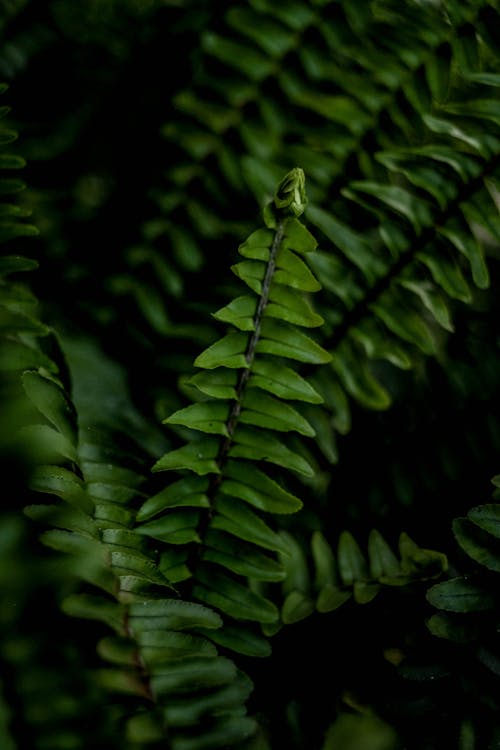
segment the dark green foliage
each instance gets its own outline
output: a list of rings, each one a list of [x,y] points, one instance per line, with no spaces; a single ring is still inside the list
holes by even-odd
[[[98,748],[187,750],[208,749],[418,750],[495,748],[498,743],[498,505],[470,506],[484,495],[500,449],[498,338],[500,117],[497,0],[403,0],[213,3],[202,0],[98,0],[76,5],[66,0],[11,0],[0,7],[0,77],[11,83],[0,113],[0,371],[0,443],[5,501],[0,548],[0,577],[5,600],[0,647],[0,745],[8,750]]]
[[[440,576],[447,567],[446,557],[441,553],[420,548],[403,532],[399,539],[399,560],[379,531],[372,529],[368,541],[368,555],[366,559],[354,537],[345,530],[339,537],[336,554],[320,532],[315,532],[311,540],[310,556],[313,567],[312,575],[308,568],[307,558],[301,547],[291,535],[284,533],[286,551],[282,558],[286,574],[283,585],[284,600],[281,611],[282,623],[289,624],[301,620],[315,610],[320,613],[332,612],[353,597],[357,604],[366,604],[374,599],[383,586],[394,587],[406,586],[411,583]]]
[[[465,689],[473,689],[473,674],[484,675],[486,687],[479,696],[485,715],[480,724],[471,712],[467,725],[462,728],[462,732],[470,734],[472,738],[486,736],[491,744],[496,734],[493,712],[498,710],[495,683],[499,678],[497,613],[498,607],[498,589],[496,583],[496,575],[500,570],[498,549],[500,506],[494,503],[473,507],[464,518],[456,518],[453,523],[453,530],[456,541],[467,557],[460,561],[458,572],[462,574],[434,585],[427,593],[428,602],[440,611],[429,618],[426,624],[433,635],[454,642],[458,658],[464,661],[464,666],[470,676]],[[498,487],[499,482],[497,476],[492,482]],[[495,500],[499,496],[496,489]]]

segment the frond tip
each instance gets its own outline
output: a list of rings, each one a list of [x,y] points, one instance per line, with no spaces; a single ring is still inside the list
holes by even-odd
[[[263,215],[266,226],[270,229],[276,229],[279,223],[289,217],[300,217],[307,205],[307,199],[305,185],[305,175],[303,169],[299,167],[295,167],[286,174],[279,184],[272,200],[264,208]]]
[[[277,209],[298,217],[304,212],[307,202],[305,187],[305,177],[304,172],[300,167],[296,167],[287,173],[278,186],[274,199],[274,203]]]

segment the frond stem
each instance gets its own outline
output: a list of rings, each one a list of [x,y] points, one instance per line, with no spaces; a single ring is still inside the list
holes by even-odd
[[[200,539],[204,539],[214,512],[215,496],[223,478],[222,473],[234,440],[234,435],[241,411],[243,398],[246,388],[255,356],[257,344],[260,338],[263,318],[266,307],[269,301],[269,297],[272,280],[276,267],[276,260],[284,235],[284,218],[279,220],[270,250],[270,255],[267,266],[256,311],[253,319],[254,329],[249,339],[245,353],[247,365],[239,371],[236,387],[236,396],[230,409],[229,415],[226,421],[227,435],[221,444],[216,461],[221,473],[211,475],[210,482],[207,492],[210,505],[202,515],[197,528],[197,533]],[[192,573],[200,561],[203,549],[203,541],[196,546],[188,560],[188,566]]]

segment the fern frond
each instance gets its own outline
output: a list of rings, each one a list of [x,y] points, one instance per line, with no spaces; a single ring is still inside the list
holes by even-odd
[[[287,625],[301,620],[315,612],[327,613],[337,609],[352,598],[359,604],[365,604],[373,600],[383,587],[403,587],[413,583],[439,577],[447,568],[447,557],[439,552],[418,547],[404,531],[399,538],[398,549],[399,555],[395,554],[378,530],[373,529],[369,536],[366,557],[362,552],[356,540],[350,532],[344,531],[340,534],[336,549],[332,548],[320,531],[314,532],[307,555],[300,543],[289,532],[280,532],[286,547],[286,552],[281,556],[286,575],[281,587],[283,599],[280,615],[282,623]]]
[[[284,550],[282,539],[260,514],[295,513],[302,505],[301,501],[282,486],[278,475],[263,467],[269,464],[308,476],[312,470],[305,459],[286,445],[286,432],[312,438],[315,429],[289,401],[317,402],[321,399],[308,382],[284,363],[288,360],[318,364],[328,361],[330,356],[311,338],[298,329],[320,325],[322,319],[314,313],[304,294],[320,289],[305,260],[316,245],[315,240],[297,218],[303,212],[306,202],[303,171],[295,168],[280,182],[274,201],[265,211],[267,228],[254,231],[238,250],[245,260],[232,267],[235,274],[248,285],[251,293],[240,297],[214,314],[216,319],[236,328],[199,355],[194,364],[202,370],[190,380],[202,395],[201,400],[174,413],[164,422],[210,435],[169,452],[156,463],[155,470],[185,471],[182,477],[143,504],[137,515],[139,533],[167,544],[160,567],[172,583],[189,586],[195,599],[215,607],[237,621],[275,622],[279,614],[272,603],[246,588],[246,579],[281,580],[283,572],[271,554]],[[253,648],[242,639],[230,638],[226,629],[222,639],[244,653],[251,653]],[[267,650],[258,642],[254,654]]]
[[[103,422],[97,423],[80,412],[79,440],[73,424],[74,407],[62,388],[39,372],[29,371],[22,376],[27,395],[59,438],[52,443],[71,445],[69,463],[39,467],[33,474],[32,485],[38,491],[56,496],[64,502],[56,505],[31,505],[26,510],[27,516],[54,528],[42,534],[42,542],[66,556],[66,564],[76,578],[91,585],[89,592],[73,593],[63,601],[62,608],[68,615],[103,622],[114,634],[102,637],[97,646],[98,654],[108,665],[95,673],[97,683],[108,690],[134,696],[137,708],[128,719],[126,734],[131,742],[166,741],[173,750],[186,747],[217,747],[240,742],[255,731],[255,721],[245,715],[243,706],[252,688],[250,680],[238,671],[231,660],[221,656],[207,635],[221,626],[221,619],[214,611],[200,604],[181,600],[161,571],[156,552],[149,549],[143,536],[133,530],[134,506],[143,495],[141,488],[144,478],[127,457],[121,456],[114,436],[109,435]]]

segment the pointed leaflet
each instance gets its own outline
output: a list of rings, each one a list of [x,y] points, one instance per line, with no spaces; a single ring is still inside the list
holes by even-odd
[[[264,521],[246,506],[241,503],[236,503],[227,497],[219,497],[216,502],[216,508],[218,512],[211,521],[210,528],[224,531],[236,537],[273,551],[287,551],[278,534],[270,529]]]
[[[471,269],[474,282],[479,289],[486,289],[489,285],[489,276],[488,269],[486,265],[483,250],[478,238],[466,228],[462,231],[448,226],[439,228],[439,233],[446,238],[468,259]]]
[[[313,476],[314,472],[311,466],[303,457],[287,448],[281,440],[275,438],[267,432],[250,427],[240,427],[235,434],[235,441],[229,452],[229,456],[233,458],[245,458],[255,461],[262,460],[270,462],[307,476]]]
[[[462,548],[472,559],[489,569],[500,573],[500,560],[499,547],[497,538],[493,536],[468,519],[464,518],[456,518],[453,522],[453,530],[455,537]]]
[[[360,403],[367,408],[381,410],[388,408],[391,401],[388,393],[373,376],[367,366],[356,353],[346,337],[336,349],[332,356],[332,366],[347,391]]]
[[[191,657],[174,664],[170,664],[161,671],[156,668],[150,680],[151,686],[155,693],[160,696],[175,694],[182,694],[230,683],[236,675],[236,669],[232,661],[223,657],[208,658],[200,657]]]
[[[24,426],[19,432],[19,436],[22,444],[35,459],[36,463],[48,464],[64,462],[67,458],[74,463],[77,459],[76,446],[69,441],[62,433],[46,424],[33,425]]]
[[[438,576],[447,570],[448,564],[446,556],[442,553],[432,550],[421,548],[404,532],[401,532],[399,540],[399,548],[401,559],[402,572],[416,578],[422,580]]]
[[[219,443],[217,439],[213,438],[208,438],[204,440],[193,442],[181,448],[171,451],[163,456],[153,467],[153,471],[188,469],[201,476],[212,473],[220,473],[219,467],[215,459],[218,454],[219,448]]]
[[[249,288],[258,295],[262,295],[262,281],[265,275],[266,268],[266,264],[260,261],[244,260],[230,267],[231,269],[236,276],[246,283]]]
[[[249,629],[238,626],[226,626],[220,629],[212,632],[207,632],[205,635],[218,645],[244,655],[261,658],[270,656],[271,652],[271,647],[269,642]]]
[[[346,268],[346,264],[341,258],[337,257],[330,253],[320,251],[313,254],[309,262],[317,277],[321,279],[322,286],[337,297],[350,309],[363,298],[363,292],[357,280],[357,274],[355,269]]]
[[[371,201],[375,201],[375,207],[378,201],[406,218],[412,225],[418,235],[424,227],[432,223],[432,215],[429,204],[407,190],[398,186],[371,182],[355,181],[350,184],[350,188],[343,191],[345,196],[361,203],[371,209]],[[359,193],[368,197],[368,203],[359,198]]]
[[[311,545],[312,558],[314,565],[315,577],[314,581],[316,589],[320,591],[326,586],[334,586],[337,582],[335,557],[332,549],[320,531],[315,531],[312,536]]]
[[[195,375],[188,380],[188,384],[193,385],[204,394],[216,398],[230,400],[237,398],[236,388],[237,378],[237,371],[226,369],[219,369],[221,370],[200,372]]]
[[[217,655],[215,647],[206,639],[196,635],[168,630],[151,630],[142,632],[137,635],[137,641],[140,646],[141,655],[148,666],[155,669],[158,664],[175,661],[183,658],[196,656],[213,657]]]
[[[366,561],[362,554],[358,544],[350,532],[345,531],[340,534],[337,553],[339,573],[344,584],[351,585],[356,581],[362,580],[368,578],[368,571]]]
[[[92,584],[115,596],[119,587],[116,575],[111,571],[108,557],[105,546],[101,544],[95,539],[90,538],[79,533],[56,529],[52,529],[43,533],[40,538],[42,542],[51,548],[66,554],[73,574],[77,574],[79,578]]]
[[[360,269],[369,283],[373,283],[384,271],[382,264],[372,250],[369,243],[359,234],[353,231],[348,225],[344,224],[325,211],[315,206],[310,206],[308,210],[308,219],[323,232],[331,241],[354,265]]]
[[[129,548],[136,549],[143,552],[146,550],[147,546],[144,540],[133,531],[115,528],[110,528],[108,529],[103,529],[101,533],[101,538],[104,543],[117,547],[124,548]]]
[[[453,259],[445,257],[442,254],[438,256],[434,253],[427,251],[420,251],[415,256],[428,267],[434,280],[450,297],[467,303],[471,301],[472,297],[469,287],[458,265]]]
[[[278,618],[278,612],[274,604],[235,580],[222,573],[201,565],[197,573],[197,583],[193,589],[193,595],[198,599],[209,605],[217,608],[236,619],[250,620],[265,623],[275,622]]]
[[[147,520],[167,508],[184,506],[193,507],[209,507],[209,502],[205,492],[208,488],[209,482],[207,478],[195,476],[187,476],[173,483],[157,494],[151,497],[142,505],[137,514],[137,521],[141,522]]]
[[[302,254],[307,254],[315,250],[318,244],[315,238],[297,218],[290,217],[285,220],[283,247]]]
[[[333,611],[341,606],[353,596],[350,590],[342,590],[330,584],[326,584],[321,590],[317,598],[316,607],[317,611],[321,613],[327,613]]]
[[[257,359],[254,363],[248,384],[249,388],[253,386],[269,392],[280,398],[288,400],[297,400],[315,404],[322,403],[323,399],[308,381],[303,378],[294,371],[280,363],[263,359]]]
[[[169,546],[161,552],[159,563],[159,567],[164,576],[173,584],[186,580],[191,578],[191,571],[186,565],[189,553],[186,546]]]
[[[410,183],[428,192],[437,202],[441,210],[445,210],[449,202],[456,197],[457,189],[455,183],[449,180],[448,176],[442,175],[434,166],[426,164],[421,160],[413,160],[405,157],[397,153],[389,152],[381,152],[376,155],[376,159],[390,170],[404,175]]]
[[[453,332],[454,330],[449,311],[443,296],[430,282],[426,281],[421,282],[410,280],[400,279],[399,282],[403,287],[409,290],[418,296],[427,310],[429,310],[439,324],[446,330]]]
[[[124,605],[115,602],[100,596],[85,594],[78,594],[70,596],[63,600],[61,607],[66,614],[76,617],[104,622],[119,633],[124,629],[125,615],[126,611]]]
[[[134,576],[159,585],[168,585],[168,583],[155,563],[151,561],[148,557],[132,550],[128,552],[116,551],[111,548],[110,556],[111,566],[114,572],[120,575],[126,575],[131,574]]]
[[[71,531],[76,531],[95,538],[99,538],[99,530],[97,525],[93,519],[86,513],[77,508],[58,505],[31,505],[24,508],[23,513],[31,519],[54,527]]]
[[[260,229],[255,231],[239,246],[238,251],[245,257],[252,259],[268,261],[269,256],[269,251],[273,242],[275,234],[271,229]]]
[[[444,135],[458,140],[464,143],[485,158],[488,158],[489,152],[484,142],[481,138],[477,137],[477,133],[472,134],[458,125],[458,121],[450,117],[446,119],[438,118],[428,114],[424,114],[423,119],[427,127],[433,132],[439,135]]]
[[[137,646],[129,639],[122,637],[112,636],[108,636],[98,641],[96,650],[99,656],[104,660],[116,665],[121,665],[133,667],[137,658]]]
[[[310,577],[306,557],[301,545],[292,534],[285,531],[281,531],[280,536],[283,541],[286,553],[280,555],[281,561],[286,571],[286,578],[283,584],[283,592],[288,593],[294,591],[300,591],[304,593],[308,593],[310,589]]]
[[[201,541],[197,532],[197,528],[201,517],[200,511],[188,509],[182,509],[180,510],[173,510],[169,513],[158,519],[144,523],[137,527],[136,533],[148,536],[152,538],[172,544],[185,544],[191,542],[199,542]]]
[[[220,488],[224,494],[241,498],[255,507],[271,513],[290,513],[297,512],[302,506],[302,502],[296,497],[287,491],[258,468],[245,462],[229,460],[225,468],[225,479]]]
[[[262,325],[262,337],[256,347],[256,353],[270,354],[312,364],[323,364],[331,360],[331,355],[322,348],[312,339],[284,323],[264,318]]]
[[[223,322],[230,323],[240,330],[245,331],[252,331],[256,328],[253,320],[257,306],[257,298],[249,296],[242,296],[237,298],[230,303],[213,314],[216,319]]]
[[[276,561],[250,543],[246,543],[228,534],[212,528],[205,537],[206,548],[203,554],[203,560],[214,563],[229,570],[234,573],[262,581],[282,581],[285,574],[283,568]]]
[[[380,533],[375,529],[370,532],[368,544],[368,551],[370,574],[372,578],[380,580],[385,577],[393,578],[401,574],[401,568],[398,560]]]
[[[94,505],[83,485],[82,480],[74,473],[62,467],[56,466],[41,466],[36,468],[31,477],[30,486],[37,491],[54,494],[61,498],[70,504],[91,515]]]
[[[495,538],[500,539],[500,504],[485,504],[473,508],[469,511],[468,516],[469,519],[480,528],[487,532]]]
[[[317,372],[312,380],[332,414],[332,423],[335,429],[343,435],[348,433],[351,428],[351,423],[350,404],[344,389],[333,375],[330,368],[325,368],[321,371]]]
[[[176,424],[185,426],[202,432],[221,435],[227,437],[228,433],[227,428],[225,423],[229,415],[229,408],[227,404],[218,401],[214,402],[204,402],[196,403],[175,412],[169,417],[162,421],[166,424]]]
[[[202,736],[185,734],[176,738],[173,750],[215,750],[215,748],[235,748],[255,734],[257,727],[255,719],[242,715],[242,710],[226,714],[221,712],[220,718],[204,731]]]
[[[292,289],[290,289],[280,283],[276,283],[271,286],[269,298],[269,302],[265,310],[264,315],[270,317],[279,319],[289,323],[305,327],[318,327],[324,323],[323,318],[314,312],[304,297]]]
[[[314,437],[315,433],[310,424],[291,406],[255,389],[251,389],[244,395],[243,406],[239,419],[241,423],[248,424],[284,432],[294,431],[309,437]]]
[[[427,593],[427,599],[433,606],[446,611],[466,613],[464,612],[480,612],[489,610],[497,606],[497,599],[492,591],[482,586],[480,582],[476,583],[475,579],[471,577],[457,577],[432,586]]]
[[[212,610],[198,603],[184,601],[177,599],[152,599],[133,602],[129,605],[129,622],[133,632],[141,632],[145,630],[171,629],[178,630],[200,627],[212,629],[220,627],[222,623],[220,616]]]
[[[351,337],[361,343],[366,352],[367,356],[371,359],[379,359],[386,360],[395,366],[401,369],[406,370],[412,368],[412,361],[407,352],[407,348],[400,345],[398,341],[391,337],[388,337],[386,333],[373,317],[366,318],[353,328],[351,330]]]
[[[430,617],[426,622],[427,627],[433,635],[450,640],[456,643],[466,643],[474,641],[478,639],[480,628],[477,623],[470,622],[468,618],[464,618],[462,614],[438,613]]]
[[[425,354],[434,354],[436,350],[436,344],[428,325],[419,313],[410,306],[407,299],[398,294],[396,288],[392,287],[381,295],[377,303],[370,304],[370,308],[385,325],[390,330],[402,339],[415,345]]]
[[[240,706],[248,697],[253,689],[253,685],[247,676],[242,673],[238,672],[235,679],[228,685],[209,692],[189,695],[187,700],[176,698],[170,698],[167,705],[163,710],[168,726],[181,727],[188,727],[193,726],[193,722],[200,720],[206,715],[212,712],[221,714],[226,712],[229,714]]]
[[[311,615],[315,608],[314,600],[310,597],[297,590],[292,590],[286,597],[281,610],[281,618],[284,624],[293,624],[302,620]]]
[[[320,290],[321,286],[308,267],[296,254],[291,251],[286,249],[282,244],[277,254],[276,261],[276,270],[273,276],[273,283],[284,285],[294,289],[306,292],[315,292]]]
[[[422,157],[448,165],[464,181],[477,176],[480,170],[480,165],[478,160],[470,155],[465,153],[441,144],[428,144],[423,146],[406,149],[405,152],[411,156]]]
[[[123,527],[128,528],[133,526],[134,520],[134,512],[111,503],[96,502],[93,516],[94,518],[101,528],[108,528]]]
[[[194,362],[195,366],[207,369],[212,369],[218,367],[224,367],[237,369],[249,367],[247,361],[244,355],[247,346],[248,338],[245,333],[239,332],[237,333],[231,333],[215,343],[200,354]]]

